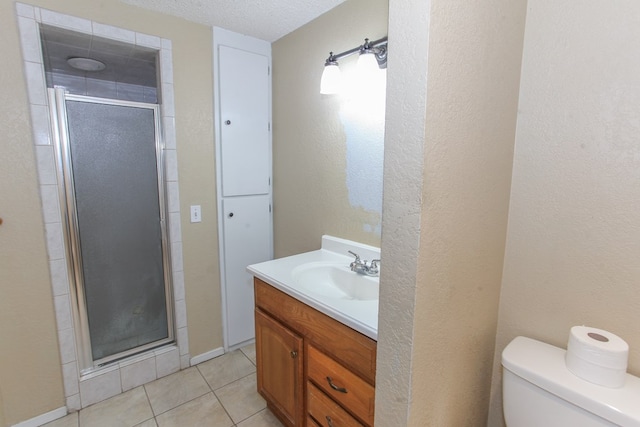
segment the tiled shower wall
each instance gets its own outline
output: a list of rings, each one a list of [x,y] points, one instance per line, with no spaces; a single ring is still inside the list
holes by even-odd
[[[170,40],[118,28],[32,6],[24,3],[16,3],[16,14],[20,35],[32,122],[34,148],[37,165],[56,318],[67,410],[77,410],[153,380],[185,368],[190,365],[184,285],[180,220],[173,87],[172,48]],[[161,114],[164,141],[165,179],[173,289],[176,344],[140,355],[81,376],[76,355],[76,336],[73,318],[62,218],[59,204],[55,149],[49,123],[48,104],[42,54],[38,28],[40,23],[158,50],[159,54],[160,74]]]
[[[46,80],[53,82],[57,86],[63,86],[70,93],[79,95],[122,100],[155,104],[158,100],[157,91],[155,87],[151,87],[112,81],[107,81],[99,79],[94,79],[76,76],[70,76],[58,73],[46,72]]]

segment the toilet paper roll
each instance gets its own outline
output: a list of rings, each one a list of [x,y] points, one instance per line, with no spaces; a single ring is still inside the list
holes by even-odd
[[[622,387],[625,381],[628,358],[628,344],[621,338],[610,332],[595,328],[583,326],[573,326],[570,333],[565,360],[567,368],[575,375],[587,381],[607,387],[614,388]]]

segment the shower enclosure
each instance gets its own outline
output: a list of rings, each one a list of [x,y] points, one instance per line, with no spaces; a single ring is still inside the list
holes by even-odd
[[[66,230],[65,234],[71,283],[75,290],[72,294],[80,368],[84,372],[116,360],[174,341],[171,299],[170,264],[166,233],[162,146],[158,105],[68,94],[62,89],[49,89],[52,120],[55,138],[59,179],[64,183],[60,195]]]

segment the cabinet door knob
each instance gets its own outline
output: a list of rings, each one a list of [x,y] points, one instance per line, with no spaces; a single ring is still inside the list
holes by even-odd
[[[347,389],[345,388],[336,386],[333,382],[331,377],[327,376],[326,378],[330,387],[334,390],[343,393],[347,393]]]
[[[230,120],[226,120],[225,123],[226,125],[230,125],[231,123],[231,121]]]
[[[326,417],[327,425],[329,427],[333,427],[333,425],[331,417],[327,415]]]
[[[291,351],[290,354],[292,358],[296,358],[298,356],[298,352],[296,351]]]

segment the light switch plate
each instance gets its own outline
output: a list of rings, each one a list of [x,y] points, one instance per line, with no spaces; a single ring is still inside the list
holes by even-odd
[[[190,213],[191,223],[197,223],[201,222],[202,218],[201,217],[201,206],[199,205],[191,205],[190,208]]]

